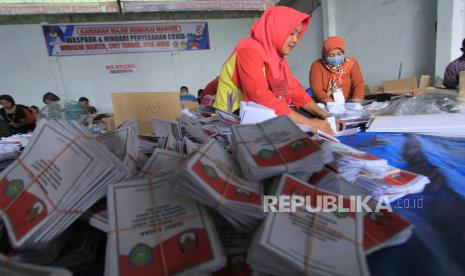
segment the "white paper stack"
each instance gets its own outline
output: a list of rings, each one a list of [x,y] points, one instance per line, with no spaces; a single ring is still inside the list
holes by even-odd
[[[262,105],[250,101],[248,102],[242,101],[240,104],[240,120],[241,118],[240,124],[254,124],[262,122],[272,118],[276,117],[275,111],[272,109]]]
[[[381,178],[385,177],[388,173],[393,172],[393,168],[389,166],[387,160],[379,158],[373,155],[357,150],[356,149],[340,143],[330,143],[331,150],[334,154],[334,161],[329,165],[333,168],[345,179],[350,182],[354,181],[359,174],[367,174],[372,175],[375,177]]]
[[[172,180],[174,190],[184,195],[194,199],[216,210],[222,215],[238,230],[249,231],[253,229],[263,218],[263,212],[261,202],[262,188],[259,182],[246,181],[241,177],[240,172],[237,166],[233,161],[231,157],[217,141],[213,140],[204,144],[200,149],[189,156],[183,163]]]
[[[108,194],[109,218],[110,231],[108,237],[105,275],[173,275],[181,272],[187,275],[195,275],[195,273],[208,273],[217,270],[225,265],[226,259],[212,221],[204,208],[190,199],[182,197],[171,191],[168,177],[160,177],[150,179],[145,178],[111,185]]]
[[[388,132],[411,133],[415,133],[449,137],[465,137],[465,113],[446,113],[444,114],[412,115],[400,116],[387,116],[375,118],[369,125],[367,132]]]
[[[403,197],[408,194],[419,193],[423,191],[426,185],[430,183],[428,177],[402,170],[391,174],[383,178],[379,178],[368,176],[361,176],[356,179],[355,184],[363,191],[373,196],[377,201],[383,196],[387,201],[391,202]],[[396,169],[391,167],[392,170]]]
[[[131,173],[131,175],[135,175],[137,161],[138,157],[139,148],[138,125],[137,120],[129,119],[119,128],[115,130],[104,133],[98,136],[98,139],[117,157],[126,165],[128,169]]]
[[[125,179],[129,172],[122,162],[96,139],[92,137],[86,128],[73,122],[61,121],[49,121],[43,118],[38,124],[28,145],[19,158],[0,174],[0,188],[4,192],[0,194],[0,212],[7,228],[11,244],[15,247],[29,247],[35,244],[50,241],[61,233],[84,212],[105,194],[109,184]]]
[[[153,136],[145,135],[139,135],[139,151],[145,155],[151,155],[156,147],[157,147],[160,139]]]
[[[270,177],[279,175],[285,172],[298,175],[303,173],[308,175],[321,170],[325,162],[332,162],[332,155],[326,149],[321,147],[307,135],[303,132],[286,116],[280,116],[255,125],[242,125],[232,127],[233,135],[233,143],[236,148],[235,153],[240,165],[242,173],[246,179],[253,180],[261,180]]]
[[[155,118],[152,118],[152,129],[155,134],[156,137],[164,138],[168,137],[169,133],[173,134],[175,139],[177,140],[181,140],[181,129],[177,122],[175,121],[170,121],[157,118],[153,117]]]
[[[275,212],[270,212],[264,222],[255,235],[248,253],[247,261],[253,269],[274,275],[369,275],[364,252],[362,245],[363,241],[363,218],[361,213],[353,212],[341,213],[321,212],[313,213],[309,212],[303,207],[299,207],[295,213]],[[276,191],[275,195],[289,195],[296,194],[304,196],[335,195],[332,193],[317,189],[313,186],[289,175],[284,173]],[[345,199],[344,205],[348,207],[349,201]]]
[[[108,232],[108,211],[106,206],[106,202],[104,202],[104,204],[100,202],[93,206],[82,215],[81,219],[86,222],[90,225],[104,232]]]
[[[139,178],[152,178],[156,177],[169,175],[173,174],[180,165],[184,156],[180,154],[172,151],[169,151],[160,149],[156,149],[137,176]]]
[[[20,262],[10,260],[8,257],[0,253],[0,275],[17,276],[35,275],[58,276],[71,276],[72,274],[71,272],[63,268],[54,267],[48,266],[42,266],[36,265]]]

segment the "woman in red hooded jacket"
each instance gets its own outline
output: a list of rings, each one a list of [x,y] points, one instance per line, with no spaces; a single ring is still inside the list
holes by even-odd
[[[323,44],[322,54],[322,58],[314,62],[311,67],[309,75],[311,88],[318,100],[325,103],[334,101],[337,96],[338,91],[341,91],[345,101],[351,100],[357,102],[363,100],[364,96],[364,83],[362,73],[359,65],[355,58],[345,56],[345,44],[342,38],[338,36],[333,36],[325,40]]]
[[[250,30],[251,37],[241,40],[236,46],[233,52],[224,64],[220,73],[214,107],[226,111],[228,106],[228,99],[235,98],[228,96],[232,92],[238,97],[233,106],[233,111],[238,110],[240,101],[252,101],[273,109],[277,115],[286,115],[294,122],[332,133],[330,126],[324,119],[328,114],[318,107],[291,73],[285,58],[293,49],[306,30],[310,20],[310,16],[288,7],[278,6],[269,9],[256,21]],[[308,118],[293,110],[292,107],[301,108],[315,115],[318,118]]]

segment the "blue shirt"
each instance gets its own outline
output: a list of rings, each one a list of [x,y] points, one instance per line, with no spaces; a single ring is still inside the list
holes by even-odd
[[[197,101],[197,98],[194,96],[190,94],[180,94],[180,101]]]

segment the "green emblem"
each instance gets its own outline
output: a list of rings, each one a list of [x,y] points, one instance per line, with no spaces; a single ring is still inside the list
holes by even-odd
[[[258,152],[258,156],[262,159],[270,159],[274,157],[276,153],[274,150],[267,149],[263,149]]]
[[[148,246],[144,244],[139,243],[129,251],[129,260],[131,265],[137,267],[143,266],[147,265],[151,263],[153,259],[152,253],[152,249]]]
[[[331,213],[333,213],[333,215],[334,215],[338,218],[346,218],[348,216],[348,212],[341,212],[335,211]]]
[[[291,148],[292,150],[297,151],[301,148],[305,148],[307,145],[306,141],[304,140],[298,140],[291,144]]]
[[[5,194],[9,197],[13,199],[14,198],[23,190],[24,185],[22,180],[20,180],[16,179],[18,180],[13,180],[9,182],[5,188]]]
[[[207,174],[210,178],[215,179],[219,176],[218,175],[215,169],[212,167],[208,165],[204,165],[203,170],[203,172]]]

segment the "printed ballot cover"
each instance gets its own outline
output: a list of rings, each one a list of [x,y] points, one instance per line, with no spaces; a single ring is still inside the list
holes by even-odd
[[[134,181],[127,184],[123,183],[111,186],[109,191],[110,221],[111,234],[109,239],[115,240],[117,256],[115,261],[120,275],[171,275],[202,264],[214,259],[213,250],[206,224],[204,210],[200,208],[198,204],[190,200],[178,196],[170,191],[168,179],[158,178],[154,183],[144,179]]]
[[[410,172],[404,171],[399,171],[401,172],[391,174],[385,177],[384,177],[383,181],[386,185],[393,186],[407,186],[412,184],[414,180],[415,180],[420,176],[418,175]]]
[[[378,247],[382,246],[382,244],[394,238],[400,234],[404,231],[408,230],[413,227],[409,222],[398,215],[392,212],[387,212],[386,210],[382,210],[379,212],[373,212],[365,214],[364,219],[364,235],[363,244],[366,251],[372,250]]]
[[[331,143],[331,147],[333,151],[334,152],[342,155],[346,155],[362,160],[368,161],[383,160],[378,157],[373,155],[356,149],[348,146],[341,143]]]
[[[192,158],[188,163],[188,168],[193,171],[198,178],[203,182],[210,186],[214,191],[226,199],[234,201],[248,204],[261,206],[261,195],[259,183],[247,181],[241,178],[237,175],[239,171],[235,166],[229,155],[219,143],[214,140],[212,140],[200,148],[198,155],[201,158]]]
[[[74,137],[70,137],[58,130],[46,120],[42,120],[38,125],[29,145],[16,161],[0,174],[0,208],[12,242],[16,246],[32,234],[33,230],[46,220],[58,207],[61,200],[73,186],[86,176],[85,173],[94,161],[91,155],[80,144],[71,142]]]
[[[107,148],[116,156],[121,160],[124,159],[127,153],[127,144],[129,139],[130,131],[133,131],[129,128],[123,128],[108,132],[103,134],[98,137]]]
[[[311,213],[301,207],[294,213],[270,213],[265,223],[263,233],[260,240],[260,244],[296,267],[297,271],[302,271],[306,274],[331,275],[369,275],[363,249],[363,235],[362,214],[351,212],[325,212]],[[311,204],[315,208],[316,196],[327,195],[334,195],[334,194],[320,190],[290,175],[283,174],[276,195],[293,195],[310,196]],[[343,203],[344,207],[350,207],[350,202],[349,198],[344,198]]]
[[[234,127],[233,133],[237,134],[236,140],[238,146],[243,145],[258,166],[264,167],[268,167],[280,165],[296,161],[320,150],[319,146],[296,126],[291,120],[284,116],[282,116],[254,125],[243,125]]]
[[[144,177],[156,176],[172,174],[179,166],[183,158],[182,154],[157,148],[149,159],[145,164],[139,175],[139,176]]]

